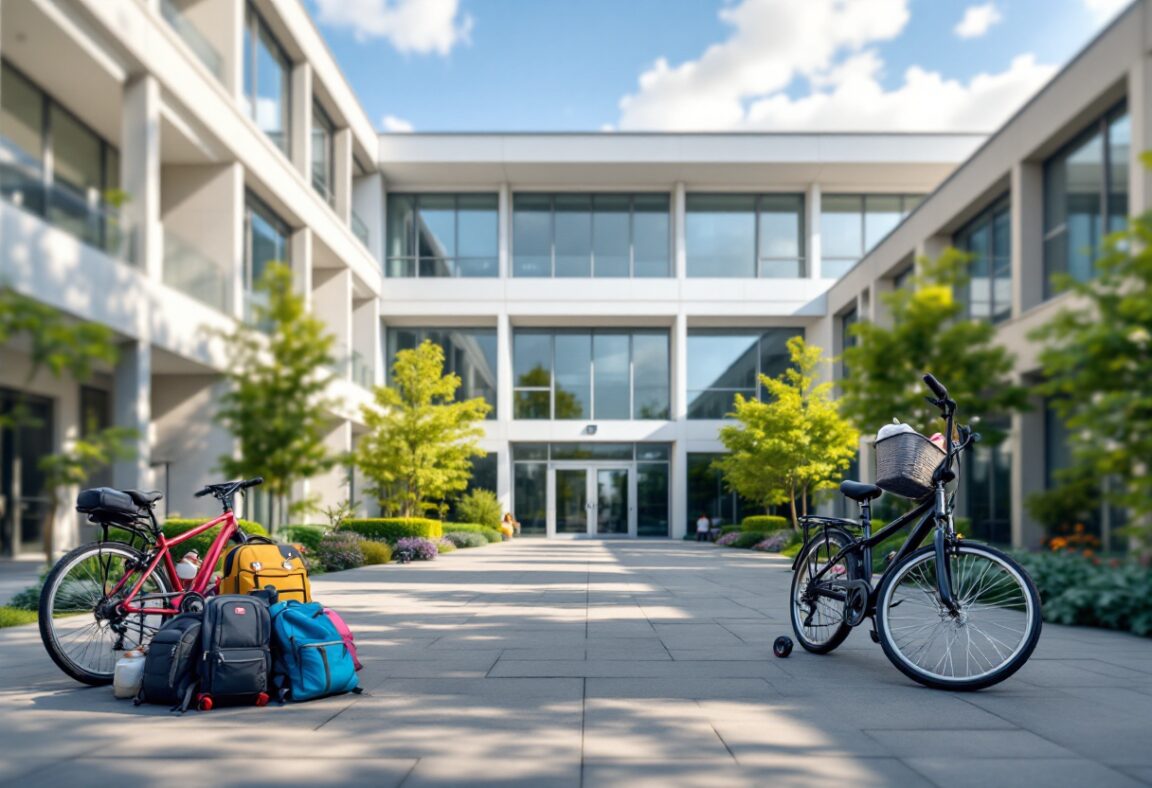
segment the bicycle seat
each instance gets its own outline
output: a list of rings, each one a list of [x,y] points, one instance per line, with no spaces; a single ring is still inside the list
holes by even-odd
[[[123,490],[122,492],[130,496],[137,505],[142,507],[149,506],[162,499],[163,495],[160,491],[150,491],[144,492],[136,490]]]
[[[877,498],[881,496],[883,492],[879,487],[873,484],[869,484],[850,480],[846,480],[841,483],[839,488],[842,494],[851,499],[860,502]]]

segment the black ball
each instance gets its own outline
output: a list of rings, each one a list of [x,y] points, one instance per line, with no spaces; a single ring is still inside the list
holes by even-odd
[[[793,642],[788,636],[780,636],[774,641],[773,648],[774,655],[779,658],[785,658],[789,656],[793,649]]]

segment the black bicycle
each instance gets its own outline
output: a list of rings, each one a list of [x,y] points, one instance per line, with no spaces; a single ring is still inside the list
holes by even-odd
[[[954,425],[956,404],[932,374],[923,377],[934,396],[927,399],[939,408],[945,423],[946,451],[930,445],[930,440],[910,431],[900,444],[917,447],[918,455],[908,451],[887,465],[901,469],[905,476],[887,485],[879,473],[880,484],[897,494],[917,500],[915,507],[873,535],[871,531],[871,502],[885,491],[880,485],[843,481],[840,492],[860,505],[860,521],[816,516],[801,517],[805,543],[793,564],[790,616],[797,639],[806,650],[824,655],[841,645],[852,628],[871,618],[875,624],[871,634],[891,662],[907,676],[929,687],[966,691],[982,689],[1006,680],[1028,660],[1038,641],[1042,625],[1040,600],[1032,579],[1018,563],[998,549],[966,540],[956,533],[953,522],[955,459],[981,438],[967,426]],[[891,557],[876,586],[872,582],[872,549],[894,533],[915,523],[906,541]],[[933,543],[919,547],[931,531]]]

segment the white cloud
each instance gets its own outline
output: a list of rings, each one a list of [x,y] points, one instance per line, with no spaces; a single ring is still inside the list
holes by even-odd
[[[384,131],[392,133],[412,133],[414,129],[413,125],[408,121],[396,116],[388,114],[382,118],[382,124]]]
[[[400,52],[449,54],[457,44],[467,41],[474,21],[470,15],[460,13],[459,0],[316,0],[318,21],[324,25],[351,29],[360,41],[372,38],[385,38]]]
[[[989,2],[982,5],[968,6],[963,17],[954,29],[954,33],[960,38],[964,39],[977,38],[985,35],[992,26],[1002,20],[1002,15],[993,2]]]
[[[734,28],[728,39],[707,48],[698,58],[674,66],[662,58],[640,76],[637,91],[620,99],[620,130],[695,130],[988,131],[996,128],[1056,71],[1054,67],[1037,63],[1031,55],[1019,55],[1005,72],[978,74],[965,81],[947,78],[915,65],[904,71],[902,84],[890,90],[881,83],[885,64],[874,45],[898,37],[909,20],[908,0],[748,0],[720,11],[721,18]],[[807,95],[795,96],[798,83],[807,83]]]
[[[1094,16],[1098,22],[1104,22],[1109,21],[1122,9],[1128,6],[1132,0],[1083,0],[1085,6]]]

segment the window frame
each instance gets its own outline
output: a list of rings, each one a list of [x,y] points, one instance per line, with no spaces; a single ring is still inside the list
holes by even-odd
[[[386,218],[384,266],[385,279],[491,279],[500,277],[499,225],[500,221],[499,194],[495,192],[441,192],[437,191],[419,192],[397,191],[386,195],[384,214]],[[495,238],[496,244],[492,255],[483,257],[471,256],[464,257],[459,254],[461,198],[482,197],[493,200],[492,212],[496,231]],[[456,254],[451,257],[421,257],[419,243],[421,198],[453,198],[453,234]],[[412,225],[404,235],[414,255],[388,255],[394,237],[391,219],[391,203],[393,199],[411,199]],[[490,261],[494,263],[493,274],[473,275],[460,274],[460,263],[469,261]],[[429,275],[422,272],[424,261],[443,262],[451,272],[450,276]],[[404,270],[412,270],[411,274],[393,274],[393,262],[402,265]]]
[[[387,325],[385,329],[382,353],[385,357],[385,385],[393,385],[392,370],[398,350],[407,349],[399,347],[398,334],[405,331],[415,332],[417,337],[416,348],[424,341],[432,339],[431,334],[437,332],[448,334],[454,333],[483,332],[490,337],[497,346],[492,362],[492,380],[493,401],[489,403],[491,407],[484,420],[491,421],[498,419],[498,406],[501,394],[500,390],[499,353],[499,333],[496,327],[488,326],[411,325]],[[445,353],[444,374],[452,373],[462,377],[460,372],[450,360],[447,352],[442,344],[437,343]],[[472,396],[484,396],[473,392]],[[458,387],[457,396],[461,393]]]
[[[512,194],[510,202],[509,243],[510,277],[525,279],[600,279],[604,280],[643,279],[663,279],[674,278],[673,265],[673,247],[674,239],[672,195],[668,192],[571,192],[567,191],[549,192],[521,191]],[[589,272],[587,276],[557,276],[557,265],[556,234],[556,198],[567,197],[588,197],[590,225],[588,240],[589,256]],[[549,274],[542,276],[517,274],[515,239],[516,202],[518,197],[547,198],[549,205]],[[628,272],[626,276],[612,276],[596,275],[596,205],[598,197],[626,197],[628,201]],[[647,198],[658,197],[667,199],[667,216],[665,272],[662,276],[636,276],[636,208],[637,198]],[[653,210],[640,213],[658,213]]]
[[[324,133],[325,164],[322,184],[317,182],[316,157],[312,155],[311,166],[311,182],[314,190],[321,195],[330,206],[335,206],[335,169],[334,140],[336,129],[335,124],[319,102],[314,99],[312,110],[311,142],[315,142],[317,128]]]
[[[788,339],[798,336],[806,338],[807,332],[803,326],[769,326],[765,327],[736,328],[708,327],[689,328],[685,336],[686,348],[686,364],[691,367],[689,340],[694,336],[739,337],[756,337],[755,356],[756,361],[755,388],[755,397],[757,401],[763,401],[763,387],[759,377],[764,373],[763,364],[763,343],[770,332],[791,332]],[[685,399],[686,421],[724,421],[727,417],[692,416],[692,408],[694,401],[692,394],[702,395],[712,392],[744,393],[747,389],[742,387],[709,387],[701,389],[686,388]]]
[[[245,296],[245,317],[250,317],[250,311],[257,282],[253,277],[254,269],[254,261],[252,253],[254,236],[252,219],[254,214],[259,214],[262,219],[273,227],[284,240],[284,259],[279,261],[286,265],[291,266],[292,238],[294,232],[293,227],[263,200],[250,190],[245,190],[244,211],[244,244],[243,277],[242,285]]]
[[[244,39],[247,45],[247,51],[243,52],[246,70],[241,77],[244,98],[248,100],[250,111],[246,115],[260,131],[286,158],[290,157],[292,146],[292,75],[295,65],[272,28],[250,0],[245,4]],[[255,116],[258,95],[257,90],[259,75],[257,67],[258,59],[258,47],[261,42],[261,33],[263,33],[271,55],[280,64],[283,74],[281,82],[282,96],[280,119],[283,130],[283,146],[279,145],[264,129],[260,129]]]
[[[971,260],[968,265],[969,280],[957,295],[964,307],[963,316],[970,320],[986,320],[994,325],[1010,320],[1013,312],[1011,289],[1012,275],[1011,192],[1005,192],[990,202],[952,235],[953,247],[970,255],[979,253],[971,247],[971,239],[976,232],[982,229],[987,231],[987,249],[978,251],[983,256],[988,268],[989,289],[988,314],[987,318],[973,316],[971,290]],[[1006,311],[998,312],[995,283],[1000,269],[1006,269],[1010,286]],[[1008,249],[999,251],[996,244],[996,221],[1003,216],[1007,216],[1009,226]],[[1006,265],[997,268],[997,259],[1007,260]]]
[[[836,192],[821,195],[821,206],[820,217],[822,238],[823,234],[824,201],[830,198],[845,199],[855,199],[859,201],[859,224],[860,252],[854,259],[838,255],[834,256],[826,254],[823,242],[821,248],[821,279],[840,279],[875,248],[881,244],[924,200],[925,195],[913,193],[853,192]],[[900,206],[900,217],[896,225],[870,247],[868,243],[867,228],[868,205],[869,198],[898,198]],[[826,276],[827,262],[848,263],[843,273],[834,277]],[[914,203],[909,207],[910,200]]]
[[[694,279],[722,278],[727,279],[758,279],[771,280],[807,278],[811,269],[810,252],[806,230],[808,209],[806,195],[802,192],[782,191],[778,192],[689,192],[685,198],[685,230],[687,234],[688,217],[692,213],[707,214],[711,211],[690,209],[693,199],[735,196],[753,198],[752,212],[754,223],[752,258],[753,275],[749,277],[737,276],[711,276],[692,273],[692,258],[687,253],[687,235],[685,244],[686,260],[685,278]],[[798,208],[797,216],[798,231],[797,235],[798,257],[774,257],[761,255],[763,202],[767,198],[777,198],[781,197],[795,198]],[[796,276],[778,277],[764,275],[764,262],[797,262],[800,271]]]

